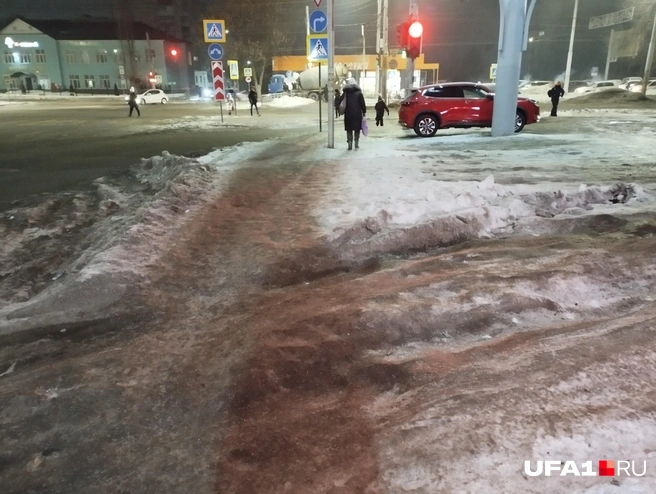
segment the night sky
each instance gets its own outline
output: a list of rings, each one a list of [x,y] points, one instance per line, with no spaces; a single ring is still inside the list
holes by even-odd
[[[419,0],[420,16],[425,24],[424,48],[427,60],[440,62],[440,79],[455,79],[486,80],[490,62],[495,62],[498,34],[499,0]],[[530,46],[530,52],[524,55],[523,75],[529,72],[537,79],[551,79],[562,73],[565,67],[574,0],[538,0],[531,28],[531,34],[537,41]],[[575,78],[587,78],[591,66],[604,67],[608,29],[589,31],[587,25],[590,17],[624,8],[622,0],[581,0],[573,69]],[[365,24],[366,42],[370,48],[374,46],[376,27],[376,0],[335,0],[338,53],[361,53],[362,42],[360,25]],[[8,19],[15,15],[27,17],[75,18],[86,14],[99,17],[111,17],[111,0],[85,0],[83,10],[78,0],[2,0],[0,4],[0,19]],[[390,44],[396,46],[396,25],[407,15],[408,0],[390,0]],[[292,28],[298,45],[289,48],[291,53],[304,54],[304,28],[302,24],[297,28]],[[311,0],[300,0],[295,4],[289,0],[283,0],[295,11],[290,13],[290,18],[301,19],[305,4],[315,7]],[[621,74],[610,74],[617,78]],[[624,69],[617,64],[617,70]]]

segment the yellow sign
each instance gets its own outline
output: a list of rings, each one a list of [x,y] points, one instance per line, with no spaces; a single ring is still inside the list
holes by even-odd
[[[205,42],[215,42],[222,43],[226,42],[226,35],[225,20],[209,20],[205,19],[207,20],[203,20],[203,30],[204,38]]]
[[[228,61],[229,71],[229,78],[232,80],[238,80],[239,78],[239,70],[238,61],[236,60],[230,60]]]
[[[244,68],[244,77],[252,77],[252,68],[246,67],[248,68]]]
[[[492,63],[490,67],[490,78],[491,80],[495,80],[497,76],[497,65],[496,63]]]

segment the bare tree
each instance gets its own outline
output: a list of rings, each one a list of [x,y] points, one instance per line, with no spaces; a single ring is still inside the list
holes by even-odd
[[[285,51],[288,47],[291,39],[288,31],[289,27],[290,10],[296,10],[292,4],[270,0],[240,0],[231,2],[220,2],[220,7],[216,4],[216,9],[226,21],[226,28],[229,32],[226,45],[227,58],[245,61],[251,61],[254,81],[257,93],[261,94],[264,73],[266,69],[272,62],[273,56]]]

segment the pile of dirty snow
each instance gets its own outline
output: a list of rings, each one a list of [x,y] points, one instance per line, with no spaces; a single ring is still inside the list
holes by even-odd
[[[252,156],[269,144],[258,143],[214,152],[202,161],[173,155],[166,152],[137,163],[126,174],[96,179],[91,190],[62,192],[42,197],[34,203],[17,207],[0,214],[0,298],[0,333],[19,319],[41,314],[50,323],[56,318],[48,314],[71,312],[74,307],[77,313],[85,312],[84,303],[97,304],[104,298],[118,297],[129,286],[146,276],[149,266],[164,253],[187,218],[225,186],[227,177],[244,159]]]
[[[295,96],[284,96],[282,97],[273,99],[269,102],[264,104],[266,107],[275,108],[293,108],[305,106],[316,102],[308,98],[299,97]]]

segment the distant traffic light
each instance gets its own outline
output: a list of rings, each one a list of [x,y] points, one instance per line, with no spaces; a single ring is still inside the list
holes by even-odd
[[[407,34],[408,38],[407,49],[407,57],[411,59],[415,59],[419,57],[421,53],[423,32],[423,26],[421,22],[417,21],[410,21],[406,23],[407,27]]]
[[[177,57],[178,53],[178,51],[174,48],[170,50],[170,52],[171,56],[176,57]]]

